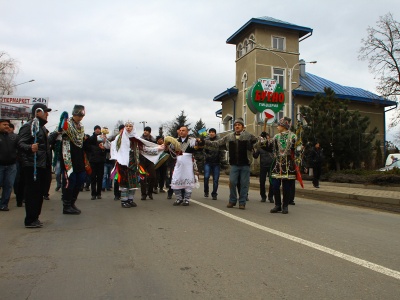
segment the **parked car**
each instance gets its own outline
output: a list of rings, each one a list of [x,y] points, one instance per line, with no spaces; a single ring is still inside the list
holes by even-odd
[[[378,170],[380,171],[387,171],[392,169],[395,168],[395,167],[400,169],[400,153],[392,153],[394,154],[389,154],[386,160],[385,167],[384,167]]]

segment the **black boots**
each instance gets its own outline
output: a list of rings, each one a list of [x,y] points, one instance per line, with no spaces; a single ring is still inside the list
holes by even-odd
[[[75,205],[76,198],[73,197],[74,192],[68,189],[63,188],[63,193],[62,197],[63,205],[63,214],[67,214],[76,215],[80,214],[81,212]]]
[[[282,206],[276,206],[270,210],[270,213],[276,213],[282,210],[281,207]]]

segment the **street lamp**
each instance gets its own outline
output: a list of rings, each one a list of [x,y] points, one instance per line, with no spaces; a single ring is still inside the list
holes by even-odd
[[[148,121],[142,121],[138,122],[143,124],[143,130],[144,132],[145,125],[147,122]]]
[[[293,111],[292,94],[292,80],[294,69],[297,65],[311,63],[309,64],[314,64],[318,62],[316,61],[305,62],[304,60],[300,60],[299,62],[294,65],[293,66],[290,70],[289,68],[289,99],[288,103],[289,107],[289,115],[292,120],[293,120]]]
[[[17,84],[13,85],[7,88],[11,88],[24,84],[29,83],[35,81],[33,78],[32,80],[31,80]],[[2,115],[1,112],[1,106],[2,100],[1,98],[0,109],[0,119]],[[3,98],[2,96],[4,96],[5,90],[4,88],[3,91],[3,95],[0,97]]]
[[[316,61],[305,62],[302,60],[297,63],[291,68],[289,68],[289,66],[286,60],[272,49],[268,48],[256,43],[253,39],[249,39],[250,42],[254,44],[255,48],[259,48],[263,50],[266,50],[277,56],[284,61],[284,62],[289,73],[289,89],[288,110],[288,115],[292,120],[293,118],[293,114],[292,105],[293,107],[292,98],[292,79],[294,68],[298,65],[302,63],[312,63],[314,64],[318,62]]]

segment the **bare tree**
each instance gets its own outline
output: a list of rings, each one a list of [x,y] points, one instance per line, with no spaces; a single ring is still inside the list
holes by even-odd
[[[14,80],[15,76],[17,75],[19,70],[18,66],[18,62],[14,59],[12,58],[5,52],[0,51],[0,85],[1,93],[2,95],[6,94],[10,94],[13,92]]]
[[[369,69],[379,81],[377,88],[377,91],[384,97],[397,100],[400,95],[400,30],[400,23],[394,20],[392,14],[388,12],[385,16],[381,16],[377,22],[376,28],[368,27],[367,32],[368,33],[367,37],[361,40],[363,46],[360,48],[359,55],[359,60],[367,60]],[[399,121],[393,120],[392,126],[398,125]],[[400,115],[400,111],[398,111],[398,115]]]

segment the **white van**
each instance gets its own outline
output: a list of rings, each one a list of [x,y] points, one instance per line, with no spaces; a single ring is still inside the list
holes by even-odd
[[[385,163],[385,167],[384,167],[378,170],[380,171],[385,171],[393,169],[395,167],[400,169],[400,153],[392,153],[394,154],[389,154],[387,158]]]

